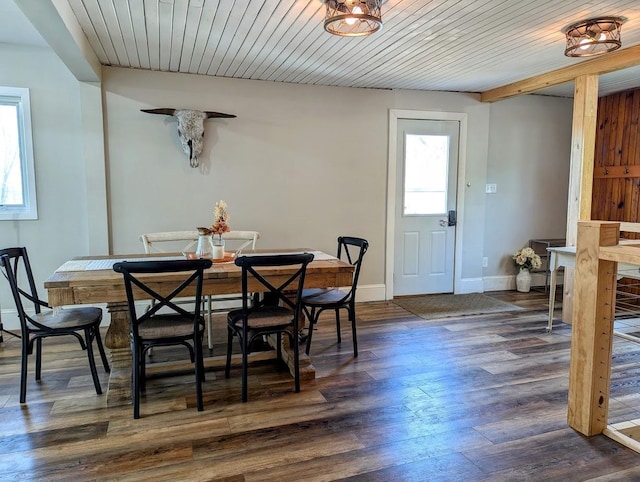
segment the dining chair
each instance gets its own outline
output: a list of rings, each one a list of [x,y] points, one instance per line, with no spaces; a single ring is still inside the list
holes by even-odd
[[[146,254],[154,253],[185,252],[195,249],[198,238],[198,230],[148,233],[140,236]],[[228,302],[237,302],[241,298],[237,295],[208,295],[205,297],[207,305],[207,341],[209,350],[213,350],[212,321],[212,314],[216,312],[228,311]],[[236,230],[222,234],[227,249],[232,249],[238,254],[245,249],[255,250],[256,242],[260,237],[260,233],[256,231]],[[214,303],[218,304],[219,308],[214,307]]]
[[[73,335],[78,340],[82,349],[87,351],[90,369],[96,392],[99,396],[102,392],[96,368],[93,347],[94,339],[98,348],[106,372],[111,372],[103,346],[100,333],[100,325],[102,318],[102,309],[95,307],[77,307],[43,311],[42,308],[50,308],[47,303],[39,298],[26,247],[13,247],[0,250],[0,268],[10,286],[20,323],[20,335],[7,332],[21,339],[21,364],[20,403],[26,403],[28,357],[33,354],[34,343],[36,353],[35,380],[41,381],[42,351],[42,340],[48,337]],[[28,313],[26,306],[34,305]]]
[[[339,344],[341,341],[340,310],[346,308],[352,328],[354,358],[358,356],[355,301],[356,297],[356,290],[363,258],[369,246],[368,241],[359,237],[341,236],[337,238],[338,243],[337,256],[341,260],[343,253],[347,262],[354,266],[354,271],[351,285],[346,292],[339,288],[317,289],[305,289],[302,294],[302,306],[309,320],[308,332],[305,353],[309,355],[314,328],[318,321],[320,314],[326,310],[335,310],[337,338]]]
[[[300,302],[307,266],[313,259],[314,255],[310,253],[300,253],[296,254],[241,256],[234,261],[242,270],[241,278],[242,286],[242,309],[230,311],[227,316],[228,333],[227,354],[225,376],[229,379],[230,373],[233,338],[235,334],[239,339],[242,356],[242,402],[247,402],[248,354],[252,341],[257,337],[274,334],[277,336],[276,345],[278,359],[282,358],[282,333],[288,336],[293,355],[295,392],[300,392],[300,384],[298,338],[298,331],[301,308]],[[281,267],[292,267],[296,269],[294,273],[279,277],[277,282],[270,281],[266,276]],[[261,291],[270,295],[250,302],[250,291]]]
[[[120,262],[114,264],[113,271],[123,274],[130,321],[130,331],[133,357],[132,380],[132,390],[135,420],[140,417],[140,396],[146,385],[146,353],[151,347],[162,346],[183,345],[188,349],[195,371],[197,406],[198,411],[203,411],[202,388],[204,373],[202,342],[204,330],[204,320],[201,316],[203,273],[213,262],[208,259],[196,259],[194,260],[176,260]],[[169,294],[159,293],[153,286],[153,274],[181,273],[185,276],[176,277],[175,287]],[[187,290],[191,294],[195,289],[194,312],[189,312],[176,303],[176,299],[184,295]],[[136,301],[150,299],[154,300],[152,307],[143,311],[136,308]]]

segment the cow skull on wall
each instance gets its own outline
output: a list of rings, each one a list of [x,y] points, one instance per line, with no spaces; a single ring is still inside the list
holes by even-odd
[[[147,113],[169,115],[176,117],[178,121],[178,133],[183,149],[189,156],[190,166],[194,168],[199,166],[198,156],[202,153],[204,134],[204,120],[211,118],[235,118],[235,115],[216,112],[184,109],[160,108],[155,109],[142,109],[140,110]]]

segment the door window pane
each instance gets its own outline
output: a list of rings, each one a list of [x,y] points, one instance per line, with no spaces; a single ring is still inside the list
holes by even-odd
[[[443,135],[423,135],[405,134],[405,141],[404,207],[404,215],[433,215],[446,213],[447,199],[447,187],[449,148],[449,136]]]

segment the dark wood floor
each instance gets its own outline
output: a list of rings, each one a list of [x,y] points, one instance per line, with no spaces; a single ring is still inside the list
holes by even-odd
[[[304,382],[301,393],[295,395],[290,375],[268,363],[251,368],[249,403],[240,403],[239,369],[235,368],[229,381],[218,368],[206,373],[204,412],[196,412],[191,373],[151,380],[141,408],[142,419],[133,421],[131,407],[105,408],[105,396],[95,396],[84,353],[72,341],[46,340],[42,383],[35,383],[31,366],[26,406],[18,403],[19,371],[19,342],[8,338],[0,349],[0,480],[268,480],[465,481],[488,480],[640,480],[640,455],[603,436],[584,438],[566,425],[566,414],[570,327],[558,322],[552,334],[545,333],[547,310],[545,294],[502,292],[491,295],[526,308],[522,311],[424,321],[389,301],[358,304],[360,357],[353,359],[349,328],[344,329],[342,346],[336,346],[333,320],[327,316],[314,337],[312,356],[318,379]],[[638,418],[640,411],[640,345],[616,338],[609,422]],[[153,355],[159,360],[176,354],[159,351]],[[215,354],[224,354],[224,345],[215,345]],[[223,334],[220,316],[217,335]]]

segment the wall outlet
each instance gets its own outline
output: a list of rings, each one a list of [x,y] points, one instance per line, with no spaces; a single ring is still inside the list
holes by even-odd
[[[497,184],[493,183],[491,184],[486,184],[486,187],[485,192],[488,193],[497,193]]]
[[[484,268],[488,267],[488,257],[483,257],[482,260],[482,267]]]

